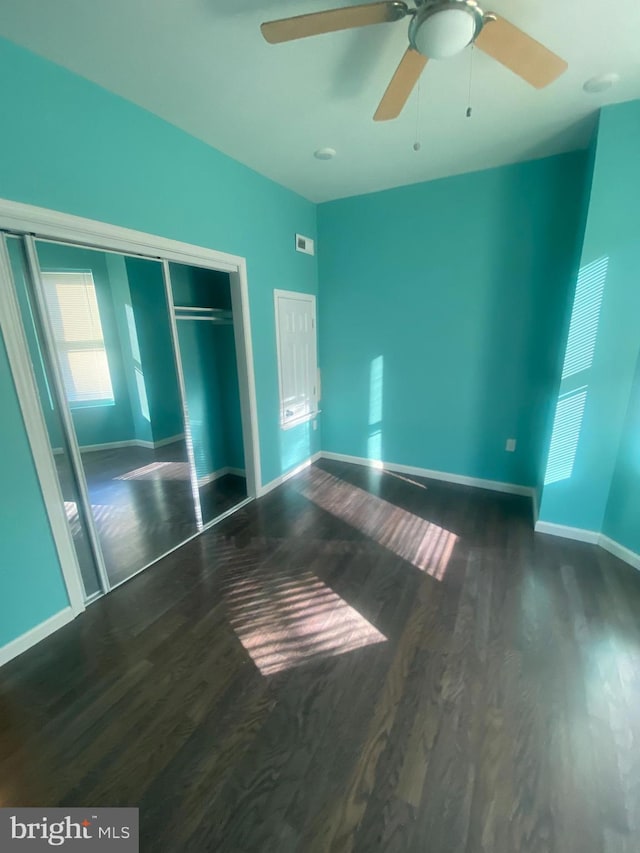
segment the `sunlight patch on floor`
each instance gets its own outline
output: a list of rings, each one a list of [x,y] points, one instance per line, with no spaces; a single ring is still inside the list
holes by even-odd
[[[274,572],[257,568],[231,575],[225,581],[223,596],[228,611],[229,621],[240,641],[263,676],[268,676],[315,661],[339,655],[374,644],[385,642],[387,638],[343,599],[311,572]]]
[[[114,478],[117,480],[152,480],[156,479],[167,480],[190,480],[190,470],[187,462],[157,461],[130,471]]]
[[[458,538],[454,533],[394,505],[383,499],[317,468],[311,468],[307,480],[302,482],[299,489],[302,494],[318,506],[340,519],[424,572],[438,580],[443,578],[453,550]]]
[[[385,476],[390,476],[403,481],[410,484],[426,490],[428,487],[427,485],[404,475],[400,474],[396,472],[384,469]]]

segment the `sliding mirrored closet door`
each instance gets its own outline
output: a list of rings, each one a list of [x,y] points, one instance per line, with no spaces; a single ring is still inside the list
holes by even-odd
[[[198,532],[193,490],[162,266],[160,262],[40,240],[35,242],[38,276],[37,287],[59,378],[71,418],[91,507],[92,519],[111,587],[122,581]]]
[[[241,404],[229,273],[23,235],[0,235],[6,242],[23,331],[60,492],[87,599],[107,591],[147,567],[247,500]]]
[[[229,274],[203,268],[172,263],[168,267],[174,306],[185,400],[187,428],[191,440],[203,523],[206,524],[247,498],[240,395]]]

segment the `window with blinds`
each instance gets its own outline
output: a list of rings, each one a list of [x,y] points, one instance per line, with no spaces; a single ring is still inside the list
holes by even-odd
[[[47,272],[42,274],[51,323],[68,401],[74,407],[114,403],[114,396],[95,287],[92,272]]]
[[[276,328],[280,398],[280,424],[283,429],[308,420],[318,415],[319,383],[317,365],[317,353],[315,319],[315,297],[311,295],[275,290]]]

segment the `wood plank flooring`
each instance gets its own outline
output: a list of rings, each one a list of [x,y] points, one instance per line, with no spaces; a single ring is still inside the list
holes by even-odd
[[[426,851],[435,853],[636,853],[640,848],[640,574],[596,547],[533,534],[527,499],[323,461],[239,512],[90,607],[84,615],[0,671],[0,799],[3,805],[132,805],[140,807],[142,850],[288,853]]]

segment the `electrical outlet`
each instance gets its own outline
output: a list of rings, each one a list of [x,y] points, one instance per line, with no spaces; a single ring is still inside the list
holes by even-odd
[[[517,443],[515,438],[510,438],[508,439],[507,439],[505,448],[507,452],[514,452],[516,449],[516,443]]]
[[[316,431],[317,429],[317,420],[314,419],[313,422],[313,430]]]

